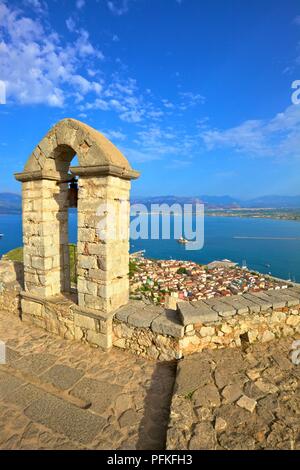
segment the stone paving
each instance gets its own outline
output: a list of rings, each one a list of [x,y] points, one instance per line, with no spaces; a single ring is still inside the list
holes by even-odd
[[[165,448],[168,419],[176,367],[175,363],[160,363],[147,361],[124,351],[115,349],[108,353],[77,342],[60,339],[38,328],[21,322],[16,316],[0,313],[0,339],[7,344],[7,364],[0,366],[0,449],[144,449],[159,450]]]
[[[60,339],[36,327],[22,323],[16,316],[0,313],[0,339],[7,343],[7,365],[0,365],[0,449],[122,449],[126,450],[197,449],[300,449],[300,366],[293,365],[289,356],[293,338],[287,338],[265,344],[243,344],[243,348],[215,350],[208,350],[189,356],[178,362],[177,371],[175,362],[149,361],[116,348],[107,353],[78,342]]]
[[[300,365],[294,365],[289,357],[293,338],[286,338],[265,344],[246,345],[242,348],[205,351],[189,356],[179,362],[171,409],[170,423],[168,432],[167,445],[168,449],[248,449],[300,449]]]

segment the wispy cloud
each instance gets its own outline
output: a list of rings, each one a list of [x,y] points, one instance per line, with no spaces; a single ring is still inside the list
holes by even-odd
[[[200,132],[200,136],[205,145],[208,150],[219,149],[230,149],[237,153],[255,157],[269,157],[278,158],[283,157],[300,158],[300,105],[291,105],[282,112],[277,114],[272,118],[268,120],[248,120],[235,127],[223,130],[210,128]]]
[[[0,7],[0,66],[2,77],[7,86],[7,96],[9,101],[14,101],[20,104],[46,104],[50,106],[62,107],[67,99],[80,93],[82,97],[91,92],[98,94],[102,89],[101,83],[91,80],[82,73],[85,67],[86,60],[103,60],[103,53],[91,44],[87,30],[81,29],[76,32],[76,39],[71,43],[67,43],[53,30],[40,20],[31,18],[23,14],[21,10],[8,6],[7,2],[1,2]]]
[[[82,9],[85,5],[85,0],[76,0],[76,8],[78,9]]]
[[[67,17],[66,23],[67,29],[71,32],[75,32],[76,30],[76,23],[73,17],[69,17],[68,19]]]
[[[109,9],[113,14],[117,16],[121,16],[127,13],[129,9],[129,6],[130,0],[108,0],[107,3],[107,5]]]
[[[116,130],[105,130],[107,131],[102,131],[102,132],[109,140],[116,141],[125,141],[127,137],[123,132]]]
[[[66,19],[66,27],[69,33],[63,39],[50,24],[49,18],[42,16],[32,18],[19,8],[14,8],[6,1],[0,0],[0,68],[7,86],[8,102],[20,105],[39,104],[66,109],[70,106],[84,119],[90,118],[93,111],[110,112],[113,119],[118,118],[115,129],[111,127],[103,132],[107,137],[118,144],[131,161],[140,163],[156,160],[163,160],[168,163],[170,168],[186,167],[191,156],[196,156],[200,145],[197,136],[198,129],[185,131],[185,123],[178,121],[178,111],[203,105],[204,99],[202,95],[188,91],[184,92],[171,100],[157,95],[148,88],[143,90],[134,78],[130,77],[128,68],[118,63],[113,74],[106,71],[104,54],[92,41],[87,30],[82,28],[75,14]],[[174,117],[176,122],[171,126],[170,122]]]
[[[186,110],[189,108],[205,103],[206,99],[203,95],[197,93],[189,92],[180,92],[179,95],[181,99],[180,108],[182,110]]]
[[[46,1],[42,0],[24,0],[24,5],[29,7],[36,11],[38,13],[43,13],[47,12],[48,8]]]
[[[300,15],[296,16],[293,20],[293,23],[300,26]]]

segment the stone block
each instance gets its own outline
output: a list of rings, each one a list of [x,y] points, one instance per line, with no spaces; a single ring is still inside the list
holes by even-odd
[[[46,394],[43,398],[34,402],[26,408],[25,415],[34,422],[38,422],[60,434],[64,434],[70,439],[86,444],[93,441],[100,434],[106,423],[105,419],[89,412],[51,395]]]
[[[30,315],[37,316],[41,317],[44,310],[44,306],[40,303],[34,302],[35,301],[30,301],[26,299],[22,299],[21,302],[22,313],[23,312],[27,313]]]
[[[110,408],[117,398],[122,392],[122,388],[118,385],[109,383],[105,381],[101,381],[85,377],[79,381],[80,382],[75,385],[70,394],[80,399],[91,403],[91,410],[96,413],[100,414],[104,414]]]
[[[257,313],[260,311],[260,307],[249,299],[247,299],[240,295],[233,295],[235,296],[225,297],[222,301],[234,307],[239,315],[246,315],[250,312],[254,312]]]
[[[213,336],[215,333],[215,328],[213,327],[203,327],[200,329],[200,333],[201,337]]]
[[[41,377],[42,380],[49,383],[62,390],[67,390],[74,386],[75,383],[79,381],[84,374],[84,371],[77,369],[61,364],[57,364],[43,374]]]
[[[100,332],[100,319],[97,319],[75,312],[74,317],[75,322],[75,326],[77,326],[81,328],[88,329],[92,330],[96,332]]]
[[[264,343],[271,341],[275,339],[275,334],[272,332],[268,330],[266,330],[263,334],[261,338],[261,342]]]
[[[98,333],[96,332],[91,330],[87,330],[86,337],[87,342],[93,345],[95,345],[105,350],[111,349],[112,345],[112,333],[110,334],[106,334]]]
[[[278,308],[282,308],[286,306],[287,305],[287,301],[282,297],[279,298],[276,294],[273,293],[276,291],[265,291],[263,292],[259,292],[255,295],[263,300],[269,301],[274,309]]]
[[[176,311],[167,310],[154,319],[151,325],[151,328],[153,332],[177,338],[182,338],[184,335],[184,327],[181,323],[179,319],[178,314]]]
[[[247,293],[242,296],[246,299],[248,299],[255,304],[257,304],[260,308],[261,311],[266,311],[271,308],[272,308],[272,304],[269,298],[262,298],[258,296],[258,293]]]
[[[237,401],[237,405],[245,409],[251,413],[255,410],[257,403],[257,401],[244,395]]]
[[[149,306],[142,310],[129,314],[127,321],[130,326],[141,328],[149,328],[154,320],[161,314],[161,310],[162,309]]]
[[[215,322],[221,319],[220,318],[217,312],[209,307],[209,306],[202,301],[195,302],[179,302],[177,305],[177,309],[181,320],[184,325]]]
[[[210,300],[205,300],[204,303],[214,310],[222,317],[229,317],[237,314],[237,309],[225,303],[218,299],[208,299]]]
[[[300,324],[300,316],[292,315],[294,316],[289,316],[286,321],[287,325],[295,327],[296,326]]]

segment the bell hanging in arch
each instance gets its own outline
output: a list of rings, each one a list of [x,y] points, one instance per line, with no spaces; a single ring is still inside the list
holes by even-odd
[[[76,178],[75,178],[71,180],[69,184],[68,195],[69,207],[72,208],[77,208],[78,206],[78,182]]]

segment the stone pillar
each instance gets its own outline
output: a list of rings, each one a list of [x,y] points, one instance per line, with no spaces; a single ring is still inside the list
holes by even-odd
[[[68,245],[68,188],[67,183],[60,183],[53,180],[42,179],[23,182],[23,233],[24,255],[24,271],[25,291],[41,297],[50,297],[69,290],[70,276]]]
[[[100,315],[107,315],[128,302],[129,294],[129,203],[130,181],[111,175],[105,176],[79,176],[78,222],[78,301],[79,307],[93,310]]]

